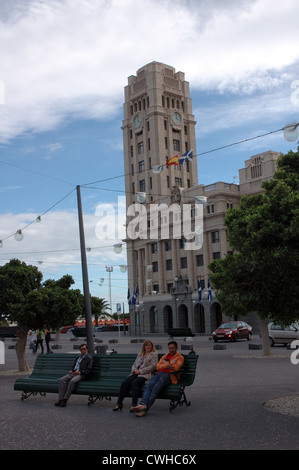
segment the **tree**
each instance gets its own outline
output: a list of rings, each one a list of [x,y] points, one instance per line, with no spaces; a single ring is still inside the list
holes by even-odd
[[[224,312],[236,315],[251,311],[256,311],[261,321],[261,331],[264,350],[264,354],[270,354],[267,326],[269,320],[287,325],[297,320],[299,316],[298,277],[299,254],[298,247],[299,221],[299,153],[290,152],[277,160],[277,169],[272,180],[263,183],[264,192],[256,195],[242,197],[238,208],[229,210],[226,215],[225,222],[228,232],[228,239],[233,252],[228,254],[224,259],[215,261],[208,266],[212,272],[210,277]]]
[[[80,291],[69,289],[74,282],[71,276],[67,275],[57,281],[49,280],[42,284],[42,274],[36,267],[28,265],[18,260],[14,259],[0,268],[0,307],[1,315],[11,323],[17,323],[20,330],[20,334],[19,339],[16,345],[16,350],[20,371],[25,371],[29,370],[25,353],[28,333],[29,329],[43,328],[45,324],[53,328],[58,328],[64,323],[68,324],[74,322],[78,316],[82,315],[83,307],[83,297]]]
[[[91,296],[91,311],[92,313],[95,317],[95,323],[97,327],[98,325],[98,320],[99,318],[104,316],[106,312],[106,310],[110,308],[108,303],[105,299],[96,297],[95,296]]]
[[[26,345],[29,326],[34,320],[35,316],[34,308],[29,307],[30,303],[28,296],[33,292],[37,291],[41,287],[42,275],[36,267],[28,266],[16,259],[12,259],[10,262],[0,268],[0,306],[1,316],[5,318],[10,322],[16,322],[20,330],[19,342],[16,345],[16,351],[19,363],[19,370],[24,371],[29,370],[27,362],[24,353]]]

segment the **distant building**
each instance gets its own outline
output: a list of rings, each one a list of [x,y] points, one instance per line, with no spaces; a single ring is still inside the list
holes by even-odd
[[[175,71],[173,67],[157,62],[152,62],[139,69],[136,76],[130,76],[125,91],[123,130],[127,217],[127,251],[128,279],[131,297],[137,286],[138,294],[136,303],[130,307],[130,326],[133,334],[164,333],[171,327],[189,326],[196,334],[210,334],[223,320],[220,305],[212,288],[212,300],[208,299],[209,264],[214,259],[224,257],[229,250],[224,220],[227,209],[237,207],[242,195],[260,193],[262,181],[273,177],[276,161],[281,153],[269,151],[256,155],[245,161],[245,167],[239,170],[239,184],[220,182],[208,185],[198,184],[197,159],[186,159],[182,164],[170,158],[192,151],[196,157],[195,125],[189,89],[184,73]],[[202,230],[196,237],[198,248],[187,239],[190,233],[197,233],[201,210],[203,211]],[[201,287],[202,298],[199,302],[198,281]]]

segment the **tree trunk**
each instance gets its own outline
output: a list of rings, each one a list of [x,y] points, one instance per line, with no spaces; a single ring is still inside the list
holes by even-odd
[[[20,372],[28,372],[29,368],[26,357],[26,348],[27,342],[28,328],[24,326],[19,325],[20,331],[20,335],[15,348],[17,356],[19,369]]]
[[[268,325],[268,321],[264,319],[261,319],[259,318],[260,329],[261,333],[262,343],[264,356],[268,356],[271,355],[270,342],[269,343]]]

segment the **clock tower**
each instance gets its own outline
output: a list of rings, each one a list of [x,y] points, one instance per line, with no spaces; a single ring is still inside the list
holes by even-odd
[[[182,188],[190,188],[198,184],[196,157],[183,165],[166,166],[167,161],[174,156],[179,156],[192,149],[196,156],[195,131],[195,124],[189,92],[189,84],[185,79],[184,73],[175,71],[173,67],[157,62],[152,62],[139,69],[136,76],[130,76],[125,91],[123,130],[127,207],[137,201],[136,192],[146,192],[146,203],[156,202],[159,197],[170,194],[174,186]]]

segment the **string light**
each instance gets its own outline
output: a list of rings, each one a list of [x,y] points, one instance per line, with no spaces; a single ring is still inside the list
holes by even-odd
[[[199,157],[214,152],[224,149],[247,142],[263,137],[282,131],[285,139],[290,142],[292,142],[296,140],[298,136],[298,129],[299,123],[293,123],[287,125],[282,128],[239,141],[196,154],[193,158]],[[107,191],[124,192],[126,191],[115,190],[106,188],[99,188],[91,187],[89,186],[100,182],[104,182],[128,176],[129,174],[124,174],[99,180],[82,185],[82,187]],[[4,247],[2,242],[14,236],[17,241],[23,240],[24,236],[22,232],[34,222],[34,220],[14,233],[0,240],[0,248]],[[54,179],[75,186],[72,183],[55,178],[37,172],[33,170],[29,170],[0,160],[0,163],[17,168],[52,179]],[[71,194],[75,188],[74,188],[62,198],[54,204],[41,215],[36,217],[35,222],[40,223],[41,221],[41,217],[47,213]],[[149,171],[153,169],[149,169],[144,171]],[[121,249],[121,244],[119,248],[114,249]],[[159,196],[157,193],[153,195]]]

